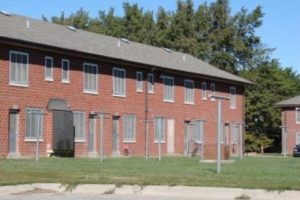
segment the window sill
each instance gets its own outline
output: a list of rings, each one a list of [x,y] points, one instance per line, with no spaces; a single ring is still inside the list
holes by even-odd
[[[45,81],[52,82],[55,80],[52,78],[45,78]]]
[[[23,141],[28,142],[35,142],[38,140],[35,138],[25,138],[25,140]],[[43,138],[41,138],[37,141],[42,142],[44,141]]]
[[[141,93],[144,91],[142,90],[136,90],[136,92]]]
[[[123,143],[136,143],[135,139],[134,141],[132,141],[124,140]]]
[[[172,100],[163,100],[164,102],[169,103],[174,103],[176,101]]]
[[[148,91],[149,94],[154,94],[154,91]]]
[[[206,101],[208,99],[206,98],[202,98],[202,100]]]
[[[97,95],[100,94],[96,91],[88,91],[84,90],[83,93],[88,94]]]
[[[160,141],[155,140],[154,142],[155,144],[159,144],[159,142]],[[163,144],[165,144],[166,143],[163,139],[160,143]]]
[[[194,105],[194,102],[184,102],[184,104],[189,105]]]
[[[234,109],[233,110],[237,109],[237,107],[230,107],[230,109]]]
[[[125,95],[113,94],[114,97],[120,97],[125,98],[127,96]]]
[[[30,86],[28,84],[14,83],[9,83],[10,86],[13,86],[24,87],[28,88]]]
[[[71,82],[68,80],[62,80],[61,82],[65,84],[69,84]]]
[[[75,139],[75,142],[78,143],[85,143],[85,139]]]

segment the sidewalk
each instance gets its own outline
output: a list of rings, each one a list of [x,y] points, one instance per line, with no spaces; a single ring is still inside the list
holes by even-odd
[[[172,187],[168,186],[121,186],[120,187],[113,185],[97,185],[89,184],[73,186],[67,186],[59,184],[41,184],[31,184],[11,186],[4,186],[0,187],[0,196],[5,195],[25,195],[49,193],[58,193],[65,194],[67,193],[75,195],[77,194],[80,195],[84,194],[89,195],[126,195],[149,196],[157,196],[180,197],[204,199],[218,199],[222,200],[227,199],[233,199],[244,196],[244,198],[240,199],[248,199],[246,197],[250,197],[251,199],[268,200],[300,200],[300,191],[269,191],[257,189],[255,190],[232,188],[199,187],[177,186]]]

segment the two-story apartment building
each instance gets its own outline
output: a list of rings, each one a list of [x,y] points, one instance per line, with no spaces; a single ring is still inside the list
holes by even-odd
[[[244,87],[251,82],[242,78],[216,68],[190,55],[164,48],[160,48],[134,42],[121,38],[116,38],[41,21],[21,16],[1,12],[0,17],[0,153],[1,157],[30,157],[34,155],[38,139],[40,155],[44,156],[53,151],[57,153],[61,150],[75,150],[75,156],[97,156],[101,148],[107,156],[116,155],[157,155],[160,142],[162,154],[186,154],[195,148],[202,145],[203,153],[208,159],[214,157],[216,152],[217,110],[217,101],[209,96],[215,94],[230,97],[230,101],[222,101],[222,112],[224,125],[223,144],[231,146],[231,152],[235,153],[242,148],[244,113]]]
[[[286,146],[286,148],[287,152],[285,153],[292,154],[293,152],[293,148],[294,148],[296,144],[300,144],[300,96],[295,96],[295,97],[282,101],[276,104],[276,106],[281,108],[282,112],[281,118],[282,120],[282,150],[283,152]]]

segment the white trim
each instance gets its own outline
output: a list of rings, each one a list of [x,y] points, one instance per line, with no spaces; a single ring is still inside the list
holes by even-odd
[[[45,81],[54,81],[53,74],[53,70],[54,62],[53,57],[47,56],[45,56],[44,63],[45,71],[45,75],[44,73],[45,77]],[[47,65],[46,67],[47,62],[46,61],[47,59],[51,60],[51,77],[47,77],[46,73],[47,71]]]
[[[295,118],[296,116],[295,120],[296,124],[300,124],[300,121],[296,120],[298,119],[298,112],[300,112],[300,107],[296,107],[295,110]],[[299,117],[300,119],[300,116]]]
[[[163,76],[163,101],[165,102],[174,103],[175,101],[175,89],[174,84],[175,86],[175,81],[174,77],[168,76]],[[165,88],[166,90],[165,86],[166,87],[165,83],[166,79],[168,79],[172,80],[172,89],[173,99],[166,99],[165,96],[166,98],[165,93]]]
[[[148,83],[147,84],[147,92],[150,94],[154,94],[155,86],[154,88],[155,82],[154,73],[148,73],[147,78]],[[152,89],[150,91],[149,86],[152,85]],[[150,78],[151,76],[151,82],[150,80],[149,76]]]
[[[70,61],[67,59],[62,59],[61,62],[61,82],[64,83],[70,83]],[[63,74],[63,63],[66,62],[68,63],[67,78],[68,79],[64,79]]]
[[[83,62],[83,93],[90,94],[95,94],[95,95],[99,94],[98,89],[98,76],[99,70],[98,65],[93,63],[89,63],[85,62],[84,64]],[[85,89],[85,66],[89,66],[96,67],[96,90],[93,90]]]
[[[16,51],[10,50],[9,53],[9,85],[24,87],[28,87],[29,85],[29,53],[25,52]],[[25,55],[27,57],[27,61],[26,66],[27,64],[27,69],[26,73],[27,83],[20,83],[12,82],[11,79],[11,54],[15,53],[13,54],[18,54]]]
[[[229,90],[230,98],[229,105],[230,103],[230,109],[236,109],[237,107],[237,102],[236,91],[236,87],[231,86]],[[234,99],[234,105],[232,105],[233,98],[232,100],[233,97]],[[233,93],[231,92],[234,91]]]
[[[87,141],[84,139],[75,139],[75,142],[78,143],[83,143]]]
[[[190,105],[194,105],[195,103],[195,85],[194,80],[186,79],[184,79],[184,103]],[[186,91],[187,89],[186,84],[188,83],[192,83],[193,88],[192,89],[192,95],[193,99],[192,100],[194,101],[187,101]]]
[[[216,93],[216,87],[215,83],[211,83],[210,86],[210,95],[215,95]],[[209,98],[212,100],[210,101],[214,101],[217,99],[213,98]],[[214,90],[211,89],[214,88]]]
[[[113,84],[112,82],[113,89],[112,87],[113,93],[112,91],[112,96],[121,97],[126,97],[126,69],[117,67],[113,67],[112,72],[112,76],[113,74],[112,79]],[[124,72],[124,94],[116,94],[114,90],[115,76],[115,70]]]
[[[25,138],[25,140],[23,141],[28,142],[36,142],[37,140],[38,139],[30,138]],[[43,142],[45,140],[43,138],[39,138],[39,142]]]
[[[201,87],[201,96],[202,100],[207,100],[207,83],[206,82],[202,82]],[[205,90],[203,90],[203,86],[205,85]]]
[[[137,71],[136,74],[136,92],[143,92],[144,88],[143,77],[143,72],[141,71]],[[138,76],[141,76],[141,80],[138,80]],[[141,89],[139,88],[139,84],[141,84]]]

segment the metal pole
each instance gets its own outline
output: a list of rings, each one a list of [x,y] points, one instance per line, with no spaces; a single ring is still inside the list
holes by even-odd
[[[221,121],[221,99],[218,99],[218,106],[217,115],[218,117],[217,122],[218,126],[217,137],[217,173],[219,174],[221,171],[221,130],[222,126]]]
[[[102,164],[103,160],[103,115],[101,112],[100,117],[100,127],[101,125],[100,130],[100,160]]]
[[[159,135],[159,139],[158,150],[159,156],[158,160],[161,161],[161,132]]]
[[[36,151],[35,160],[38,161],[39,159],[39,139],[40,125],[40,116],[39,118],[38,113],[32,113],[37,116],[38,116],[37,120],[36,135]]]

